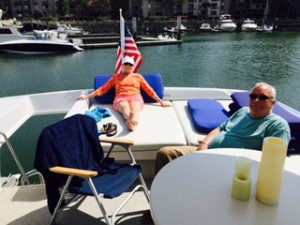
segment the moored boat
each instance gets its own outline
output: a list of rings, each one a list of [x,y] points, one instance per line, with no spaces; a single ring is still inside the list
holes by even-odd
[[[257,25],[254,21],[255,20],[252,20],[248,18],[244,20],[241,26],[241,31],[247,32],[251,32],[256,31],[258,26]]]
[[[256,30],[256,31],[261,32],[272,32],[273,30],[273,25],[269,25],[265,24],[261,26],[258,26]]]
[[[165,31],[172,33],[177,33],[178,29],[177,27],[172,27],[170,28],[166,28]],[[187,27],[182,24],[180,24],[180,26],[179,30],[182,32],[187,32],[188,28],[187,30]]]
[[[65,24],[57,23],[57,28],[52,30],[58,33],[58,34],[62,33],[68,35],[79,35],[88,34],[88,32],[86,32],[81,28],[71,26],[71,24]]]
[[[223,14],[225,15],[221,15],[219,20],[219,24],[214,28],[217,30],[219,30],[223,32],[233,32],[235,31],[237,27],[236,23],[234,23],[230,14]]]
[[[200,31],[203,32],[211,32],[212,30],[212,29],[209,23],[202,23],[200,27],[199,28]]]
[[[22,23],[21,23],[15,19],[2,20],[0,14],[0,43],[6,41],[14,40],[23,39],[30,37],[30,35],[25,35],[21,34],[20,30],[23,26]]]
[[[177,41],[177,39],[168,35],[164,35],[160,34],[156,37],[143,36],[142,35],[141,40],[148,41]]]
[[[66,53],[71,52],[82,51],[83,49],[76,44],[72,43],[66,39],[66,36],[60,37],[56,32],[47,30],[41,31],[33,30],[33,37],[28,38],[24,39],[18,39],[9,41],[5,41],[0,43],[0,51],[9,53],[28,54],[39,54],[60,53]]]
[[[266,3],[264,11],[264,13],[261,25],[257,27],[256,31],[257,30],[259,32],[272,32],[273,30],[273,25],[269,22],[267,22],[268,18],[269,10],[270,6],[269,5],[269,0],[267,0]]]

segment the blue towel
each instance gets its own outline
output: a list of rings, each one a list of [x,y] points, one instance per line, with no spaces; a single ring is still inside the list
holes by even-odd
[[[49,168],[55,166],[60,166],[73,168],[93,170],[97,171],[101,174],[107,170],[102,165],[104,158],[104,154],[100,144],[95,121],[91,118],[84,115],[78,114],[60,121],[45,128],[44,128],[39,137],[37,145],[34,163],[34,167],[43,174],[43,176],[46,182],[46,191],[48,199],[48,208],[52,214],[60,197],[59,187],[63,185],[67,179],[65,175],[60,175],[50,172]],[[76,183],[80,186],[81,182],[82,182],[80,178],[74,177],[71,183]]]
[[[103,117],[104,118],[111,116],[111,114],[106,108],[98,107],[94,109],[85,113],[88,116],[92,118],[97,122],[101,121]]]

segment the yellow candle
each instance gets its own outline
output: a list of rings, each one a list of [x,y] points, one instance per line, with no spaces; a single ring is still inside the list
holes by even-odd
[[[256,196],[257,200],[264,204],[269,205],[274,205],[278,204],[280,196],[283,176],[285,159],[286,158],[287,150],[288,143],[284,140],[279,138],[273,137],[268,137],[264,139],[264,140],[260,165],[257,183],[257,187]]]
[[[234,175],[232,187],[232,196],[237,199],[240,200],[245,201],[249,199],[251,190],[251,163],[252,163],[250,159],[245,157],[239,157],[236,163],[235,173]]]

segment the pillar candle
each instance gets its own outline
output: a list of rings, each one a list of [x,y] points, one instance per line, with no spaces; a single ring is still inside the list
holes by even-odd
[[[285,159],[286,158],[288,142],[280,138],[274,137],[268,137],[264,139],[263,145],[262,154],[259,170],[257,184],[256,197],[258,201],[264,204],[269,205],[274,205],[278,204],[280,196],[283,176]]]
[[[232,186],[232,193],[231,193],[233,197],[239,200],[245,201],[249,199],[251,190],[251,165],[252,163],[250,159],[246,157],[239,157],[237,160],[235,170]]]

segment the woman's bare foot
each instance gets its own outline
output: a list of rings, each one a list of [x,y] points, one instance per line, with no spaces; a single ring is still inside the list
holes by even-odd
[[[135,127],[135,125],[128,119],[127,121],[126,119],[126,124],[128,127],[130,131],[134,131]]]

